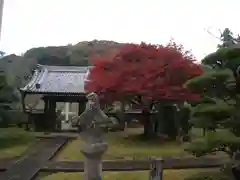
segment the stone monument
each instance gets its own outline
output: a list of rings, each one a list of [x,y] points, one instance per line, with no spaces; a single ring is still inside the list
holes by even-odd
[[[100,109],[100,106],[98,96],[96,93],[91,93],[86,96],[88,101],[87,100],[85,111],[79,116],[78,120],[77,125],[82,127],[81,128],[82,132],[80,134],[84,141],[84,145],[81,148],[81,152],[83,153],[84,157],[84,179],[87,180],[98,180],[102,179],[102,156],[104,153],[108,148],[108,144],[104,141],[103,134],[104,134],[101,126],[103,125],[107,125],[108,124],[110,120],[106,114]]]

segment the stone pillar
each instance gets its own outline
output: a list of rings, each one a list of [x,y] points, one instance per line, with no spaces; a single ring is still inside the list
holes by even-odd
[[[79,124],[83,127],[83,132],[80,134],[84,140],[84,144],[82,147],[81,151],[83,154],[85,158],[84,163],[84,180],[101,180],[102,178],[102,156],[104,153],[108,148],[108,144],[105,142],[103,137],[104,133],[102,129],[101,125],[105,125],[109,124],[109,119],[107,115],[100,109],[100,106],[97,94],[95,93],[89,93],[86,97],[88,101],[86,105],[86,108],[84,112],[79,116],[78,123]]]
[[[98,142],[100,143],[88,144],[87,142],[81,150],[84,156],[84,180],[101,180],[102,178],[102,155],[106,152],[108,148],[108,144],[104,142]]]

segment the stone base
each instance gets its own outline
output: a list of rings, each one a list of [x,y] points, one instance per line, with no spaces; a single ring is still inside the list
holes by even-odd
[[[84,156],[91,158],[92,157],[98,156],[102,156],[102,155],[108,148],[108,144],[104,142],[98,142],[100,143],[88,144],[83,145],[82,150],[81,148],[81,152],[85,155]]]
[[[84,180],[96,180],[101,179],[102,175],[102,156],[104,153],[108,148],[108,144],[104,142],[98,142],[100,143],[89,144],[85,144],[81,150],[84,156]]]

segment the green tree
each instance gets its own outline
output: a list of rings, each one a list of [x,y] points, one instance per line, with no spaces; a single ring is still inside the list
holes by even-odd
[[[1,75],[0,76],[0,127],[7,127],[11,124],[17,124],[20,122],[28,120],[21,110],[21,97],[20,93],[16,88],[9,85],[6,79],[7,79],[5,75],[3,74]]]
[[[68,46],[58,46],[60,47],[54,46],[50,46],[48,47],[42,47],[34,48],[29,50],[24,54],[24,58],[28,58],[35,59],[38,64],[49,65],[53,65],[66,66],[70,65],[69,58],[70,60],[69,54],[69,50]]]
[[[28,61],[30,59],[25,59],[19,56],[13,55],[3,56],[4,54],[3,52],[1,55],[1,61],[0,65],[1,69],[0,78],[0,127],[8,127],[9,124],[16,124],[20,122],[27,121],[27,115],[22,112],[21,107],[21,95],[17,88],[19,88],[26,84],[26,83],[29,79],[31,75],[31,66],[34,64],[32,60]],[[26,64],[23,67],[22,64]]]
[[[222,36],[222,44],[218,46],[217,51],[209,55],[202,60],[202,64],[212,67],[210,68],[212,69],[201,76],[191,79],[185,85],[194,92],[200,93],[202,97],[201,102],[191,109],[192,116],[191,121],[195,127],[203,128],[206,136],[200,141],[193,141],[186,150],[197,156],[201,156],[210,153],[218,151],[222,151],[228,154],[231,159],[231,168],[226,168],[225,171],[230,170],[228,175],[224,175],[226,178],[224,179],[222,175],[222,180],[234,178],[236,172],[240,170],[238,168],[239,164],[240,136],[240,95],[239,97],[240,91],[239,71],[240,63],[240,47],[238,43],[234,38],[230,30],[226,28],[225,31],[225,38]],[[216,180],[213,177],[208,180]],[[202,179],[196,177],[195,179]],[[217,177],[217,179],[221,178]]]

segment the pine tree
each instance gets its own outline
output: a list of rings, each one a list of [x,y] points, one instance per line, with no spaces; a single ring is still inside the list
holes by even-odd
[[[228,175],[214,178],[215,176],[207,178],[210,180],[221,179],[230,179],[236,177],[236,172],[239,172],[240,138],[240,70],[240,45],[236,39],[234,39],[233,34],[227,27],[221,37],[222,44],[218,46],[217,51],[209,55],[202,60],[202,64],[209,67],[209,71],[198,77],[191,79],[185,85],[193,92],[201,94],[201,101],[196,106],[192,108],[191,117],[191,123],[196,127],[204,129],[205,137],[201,140],[193,142],[190,145],[186,150],[197,156],[202,156],[213,152],[222,151],[228,154],[231,160],[227,167],[224,172],[231,172]]]

